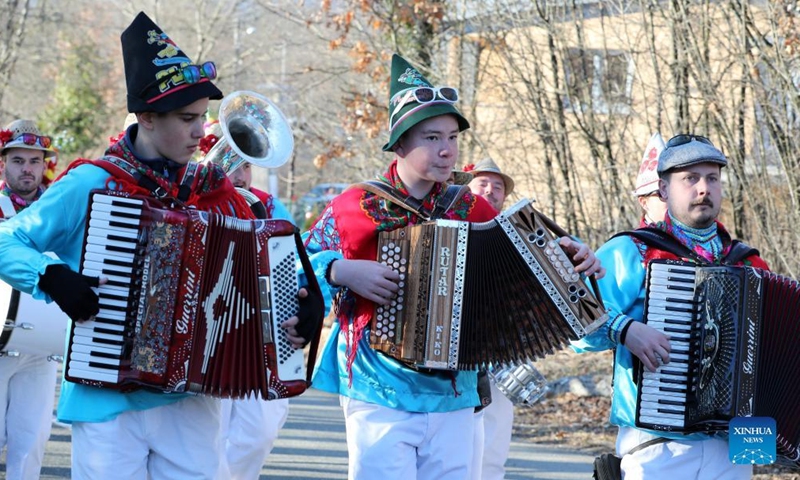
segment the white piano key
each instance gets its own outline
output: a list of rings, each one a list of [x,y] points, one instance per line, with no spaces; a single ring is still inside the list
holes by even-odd
[[[140,224],[140,220],[136,218],[130,218],[115,216],[111,212],[97,211],[91,211],[89,217],[90,217],[90,226],[102,226],[102,224],[92,225],[91,220],[98,220],[107,222],[105,228],[116,228],[109,225],[112,222],[130,226],[131,228],[136,227]]]
[[[118,366],[122,363],[120,359],[116,359],[91,355],[87,353],[75,352],[69,357],[73,360],[81,362],[93,362],[100,363],[112,366]]]
[[[138,199],[127,197],[123,197],[114,195],[98,194],[94,194],[93,197],[93,203],[106,203],[104,204],[118,203],[127,204],[132,206],[135,205],[142,206],[144,202],[140,199]]]
[[[92,260],[85,260],[83,266],[84,268],[101,272],[105,270],[109,270],[113,272],[128,273],[132,273],[132,269],[133,268],[109,264],[106,264]],[[102,276],[106,274],[101,273]],[[89,256],[88,252],[86,255]]]
[[[91,347],[101,347],[114,350],[118,352],[122,352],[124,346],[120,345],[116,345],[112,344],[95,342],[92,338],[88,337],[79,336],[75,335],[77,336],[73,336],[73,344],[77,343]]]
[[[82,336],[96,340],[101,339],[112,340],[120,342],[124,341],[124,335],[120,334],[113,334],[98,332],[93,328],[76,325],[74,328],[74,336]]]
[[[109,236],[122,237],[128,238],[135,243],[138,241],[137,229],[113,229],[94,227],[90,227],[88,230],[87,238],[92,237],[108,238]]]
[[[121,352],[120,347],[115,347],[109,348],[109,346],[94,346],[77,343],[73,343],[71,347],[71,352],[89,354],[94,355],[99,354],[115,355],[119,356]]]
[[[684,406],[667,404],[658,402],[658,398],[654,401],[647,401],[643,399],[640,404],[640,409],[648,411],[649,410],[659,411],[659,413],[665,413],[674,414],[685,413],[686,407]]]
[[[662,425],[676,427],[685,427],[685,417],[682,415],[676,415],[662,414],[658,412],[653,412],[651,413],[659,416],[654,416],[642,414],[640,410],[639,421],[640,423],[644,423],[658,425]]]
[[[138,223],[130,224],[126,226],[111,226],[112,219],[106,218],[96,218],[90,217],[89,222],[90,227],[99,228],[109,230],[113,230],[121,232],[129,232],[134,233],[138,235]],[[106,214],[104,217],[108,217]]]
[[[118,205],[113,205],[100,202],[93,202],[93,203],[91,208],[92,212],[107,212],[113,214],[123,214],[142,215],[142,208],[134,208],[126,207]]]
[[[93,369],[83,362],[77,362],[73,365],[71,361],[68,370],[68,374],[76,378],[94,381],[100,381],[117,384],[119,380],[118,375],[114,370],[98,369]]]

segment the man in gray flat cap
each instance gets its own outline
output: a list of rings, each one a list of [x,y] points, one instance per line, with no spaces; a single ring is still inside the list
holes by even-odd
[[[684,434],[636,427],[637,386],[634,382],[640,361],[646,370],[654,372],[672,363],[670,370],[685,370],[686,357],[668,336],[642,321],[646,292],[645,279],[649,264],[656,259],[681,260],[701,264],[746,265],[768,269],[756,250],[732,239],[722,224],[717,221],[722,199],[721,169],[727,165],[727,158],[707,138],[696,135],[677,135],[668,141],[658,160],[659,190],[668,207],[665,219],[648,227],[616,235],[596,252],[608,273],[599,283],[601,294],[609,313],[609,319],[605,325],[572,346],[578,351],[615,350],[614,385],[610,422],[619,426],[615,453],[622,458],[621,467],[623,478],[649,479],[703,478],[747,479],[751,477],[752,467],[748,465],[734,465],[728,460],[728,439],[702,433]],[[657,401],[662,400],[660,391]]]

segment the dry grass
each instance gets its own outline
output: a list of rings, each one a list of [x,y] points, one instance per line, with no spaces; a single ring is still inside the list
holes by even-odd
[[[570,393],[548,397],[534,405],[527,407],[517,407],[515,413],[514,435],[519,440],[534,443],[561,445],[595,454],[614,451],[616,428],[608,423],[610,404],[610,398],[598,396],[581,397]],[[611,374],[612,356],[610,351],[597,353],[577,354],[567,349],[538,362],[536,366],[550,382],[568,376]],[[758,480],[800,480],[800,474],[785,467],[771,465],[755,467],[753,479]]]

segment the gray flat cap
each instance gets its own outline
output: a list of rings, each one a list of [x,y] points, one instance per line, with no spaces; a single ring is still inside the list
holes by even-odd
[[[670,147],[668,141],[667,146],[661,153],[659,157],[657,170],[659,174],[673,169],[685,167],[701,163],[715,163],[723,167],[727,165],[727,160],[724,154],[712,145],[693,138],[686,143]]]

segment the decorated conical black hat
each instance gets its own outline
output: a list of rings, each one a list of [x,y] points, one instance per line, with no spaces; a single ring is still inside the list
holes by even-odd
[[[412,96],[405,94],[414,88],[423,87],[434,88],[432,84],[414,67],[399,55],[394,54],[392,58],[390,85],[389,119],[390,137],[388,143],[383,147],[383,151],[391,151],[402,134],[421,121],[437,116],[450,114],[456,117],[460,132],[469,128],[469,122],[463,117],[454,104],[438,96],[434,97],[432,102],[420,103]]]
[[[149,111],[163,113],[186,106],[202,98],[221,99],[223,94],[210,80],[216,76],[216,71],[212,64],[198,65],[190,71],[185,68],[194,65],[188,57],[144,12],[140,12],[121,36],[121,40],[127,88],[127,103],[129,112],[134,113]]]

